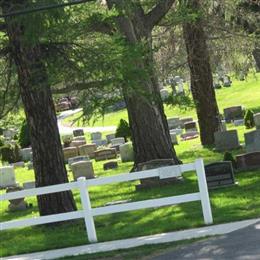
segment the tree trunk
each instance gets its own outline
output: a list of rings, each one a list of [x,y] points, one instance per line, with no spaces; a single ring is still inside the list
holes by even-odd
[[[256,47],[253,51],[253,53],[252,53],[255,60],[256,65],[256,69],[259,73],[260,71],[260,48]]]
[[[68,182],[67,173],[65,168],[62,148],[58,129],[56,116],[46,69],[44,63],[41,58],[41,51],[38,43],[33,44],[27,41],[25,35],[25,27],[15,19],[11,18],[6,19],[8,37],[11,48],[11,53],[17,69],[18,78],[21,95],[30,132],[33,154],[33,160],[36,182],[36,187],[46,186]],[[44,215],[55,214],[63,212],[74,211],[76,208],[72,193],[68,192],[55,193],[47,195],[42,195],[37,197],[40,215]],[[3,12],[9,9],[10,4],[14,7],[15,2],[3,5]]]
[[[190,70],[191,82],[191,89],[196,108],[200,130],[201,141],[202,145],[210,145],[214,144],[214,133],[220,129],[219,112],[214,89],[213,86],[213,81],[208,48],[206,42],[206,36],[203,27],[202,18],[198,18],[193,22],[185,23],[183,26],[183,31],[188,58],[188,62]],[[200,0],[190,0],[187,7],[195,12],[201,10]]]
[[[138,83],[125,80],[128,83],[123,88],[124,97],[126,102],[129,120],[129,124],[132,132],[133,146],[135,157],[135,167],[140,163],[156,159],[174,159],[176,164],[180,163],[171,142],[167,121],[164,112],[163,104],[160,95],[158,81],[155,69],[152,50],[152,44],[151,29],[147,28],[143,10],[139,5],[132,2],[127,2],[115,0],[108,0],[109,9],[115,6],[119,13],[125,12],[127,14],[132,13],[128,16],[119,16],[117,20],[118,26],[128,46],[141,46],[146,49],[139,57],[135,57],[134,64],[135,70],[147,75],[146,77],[137,79]],[[138,85],[137,89],[134,85]]]

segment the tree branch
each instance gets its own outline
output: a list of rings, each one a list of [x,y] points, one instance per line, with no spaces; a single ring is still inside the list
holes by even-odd
[[[176,0],[158,0],[158,2],[154,8],[149,12],[146,14],[145,18],[146,22],[146,26],[151,30],[152,30],[154,26],[158,24],[171,8],[175,1]]]
[[[100,87],[102,85],[106,85],[111,83],[114,82],[112,79],[107,79],[109,80],[92,81],[86,82],[76,82],[72,84],[68,85],[63,88],[56,88],[52,89],[52,93],[55,94],[62,94],[67,93],[73,91],[81,91],[85,90],[96,89]]]

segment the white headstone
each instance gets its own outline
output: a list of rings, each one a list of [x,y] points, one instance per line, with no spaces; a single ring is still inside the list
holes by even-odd
[[[75,156],[77,157],[68,158],[68,163],[70,167],[72,165],[70,164],[76,163],[74,162],[85,161],[89,161],[89,157],[87,156]]]
[[[134,154],[133,147],[131,142],[127,142],[127,143],[120,145],[119,149],[122,162],[134,161]]]
[[[13,166],[6,166],[4,167],[0,167],[0,187],[2,188],[12,186],[16,186],[16,182],[14,168]]]
[[[160,93],[162,100],[166,100],[169,96],[169,93],[167,89],[165,88],[164,88],[160,90]]]
[[[23,161],[32,161],[32,148],[25,148],[20,150],[21,156]]]
[[[170,133],[171,141],[173,145],[178,145],[177,135],[174,133]]]
[[[94,132],[92,133],[91,134],[91,140],[101,140],[102,136],[102,133],[100,132]]]
[[[117,138],[111,139],[111,144],[112,146],[116,145],[120,145],[125,144],[125,139],[123,137],[119,137]]]
[[[71,164],[71,168],[73,173],[74,182],[75,181],[80,177],[86,177],[86,179],[89,179],[94,178],[94,171],[93,166],[91,161],[79,161],[81,162],[76,162]]]

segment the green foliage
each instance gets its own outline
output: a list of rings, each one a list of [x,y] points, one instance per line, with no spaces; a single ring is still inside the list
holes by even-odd
[[[231,152],[225,152],[224,155],[223,161],[230,161],[232,164],[233,168],[237,169],[235,168],[237,168],[237,164],[235,158],[234,160],[233,156]]]
[[[131,138],[131,131],[129,125],[127,121],[123,119],[120,119],[119,125],[118,126],[116,130],[115,136],[118,137],[124,137],[127,142],[128,137],[129,138]]]
[[[30,146],[31,144],[30,135],[28,125],[26,120],[25,119],[21,127],[19,137],[19,141],[18,141],[21,147],[21,148],[25,148]]]
[[[13,145],[8,144],[8,145],[3,146],[0,148],[1,156],[2,161],[10,163],[14,163],[20,161],[21,159],[21,157],[19,151],[19,146],[17,144]]]
[[[246,128],[249,129],[253,128],[255,125],[254,118],[254,114],[252,110],[247,110],[244,117],[244,120]]]
[[[4,139],[1,135],[0,138],[0,147],[4,145]]]

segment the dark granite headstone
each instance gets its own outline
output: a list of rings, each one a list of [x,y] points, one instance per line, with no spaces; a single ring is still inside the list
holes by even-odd
[[[76,129],[72,131],[74,132],[73,133],[74,137],[80,136],[84,136],[84,130],[82,129]]]
[[[209,189],[211,189],[226,186],[235,184],[234,174],[233,170],[232,163],[228,161],[224,161],[226,162],[218,162],[206,165],[205,164],[205,169],[207,184]]]
[[[254,152],[243,154],[236,156],[237,164],[238,169],[241,170],[246,170],[259,169],[260,167],[260,151],[258,152]]]
[[[234,120],[239,119],[243,119],[244,115],[244,112],[242,106],[232,106],[234,107],[229,107],[224,109],[224,116],[227,123],[229,123]]]
[[[174,177],[165,179],[161,179],[158,177],[154,177],[150,178],[142,179],[140,180],[141,184],[136,186],[136,190],[148,188],[158,187],[174,183],[179,180],[182,180],[181,176],[180,178],[178,178]],[[175,163],[173,159],[156,159],[158,160],[153,160],[138,164],[136,171],[142,171],[151,169],[155,169],[168,166],[175,165]]]

